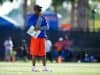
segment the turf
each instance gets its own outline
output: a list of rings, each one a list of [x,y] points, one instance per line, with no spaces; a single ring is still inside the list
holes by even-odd
[[[42,72],[42,65],[39,63],[38,62],[37,66],[40,70],[41,72],[32,72],[31,69],[31,62],[26,63],[22,62],[11,63],[5,62],[0,62],[0,75],[100,75],[100,64],[98,63],[64,63],[60,64],[54,63],[48,63],[48,67],[53,70],[51,71],[53,72]]]

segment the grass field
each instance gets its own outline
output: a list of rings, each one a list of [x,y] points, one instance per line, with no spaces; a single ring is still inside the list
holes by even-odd
[[[38,63],[37,66],[39,68],[41,72],[32,72],[31,69],[31,62],[26,63],[22,62],[11,63],[5,62],[0,62],[0,75],[100,75],[100,63],[62,63],[64,64],[51,63],[53,64],[49,63],[48,66],[51,70],[52,68],[52,72],[42,72],[42,65]]]

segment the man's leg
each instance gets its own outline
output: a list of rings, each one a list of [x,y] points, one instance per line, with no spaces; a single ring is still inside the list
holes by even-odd
[[[43,71],[48,71],[46,72],[51,71],[49,72],[53,71],[49,69],[48,68],[46,65],[46,56],[42,56],[42,63],[44,68]]]
[[[43,71],[48,71],[48,68],[46,66],[46,40],[44,39],[40,39],[40,45],[39,56],[41,56],[42,60],[43,67],[44,67]]]
[[[32,56],[32,64],[35,68],[36,60],[36,56]]]
[[[38,55],[39,44],[37,43],[39,42],[38,39],[39,38],[32,38],[31,40],[30,49],[30,53],[32,56],[32,66],[33,66],[32,70],[33,72],[36,71],[34,72],[38,71],[40,70],[37,70],[35,66],[36,64],[36,58]]]
[[[44,68],[43,71],[48,71],[48,69],[46,65],[46,56],[42,56],[41,59],[42,57],[42,63]]]
[[[34,72],[38,72],[40,70],[36,69],[35,64],[36,66],[36,56],[32,56],[32,67],[33,65],[32,70]]]
[[[42,63],[45,68],[46,65],[46,56],[42,56]]]

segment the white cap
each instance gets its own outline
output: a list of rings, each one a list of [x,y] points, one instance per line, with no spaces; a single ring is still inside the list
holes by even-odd
[[[63,38],[61,37],[60,36],[59,41],[63,41]]]

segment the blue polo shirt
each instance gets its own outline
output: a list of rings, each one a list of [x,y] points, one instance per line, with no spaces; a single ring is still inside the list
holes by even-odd
[[[41,32],[39,36],[37,37],[40,38],[46,38],[47,37],[46,32],[47,29],[48,31],[49,27],[44,16],[41,16],[42,20],[41,22],[40,29]],[[34,14],[28,18],[28,28],[33,25],[33,26],[37,26],[36,25],[38,19],[38,16],[35,14]]]

